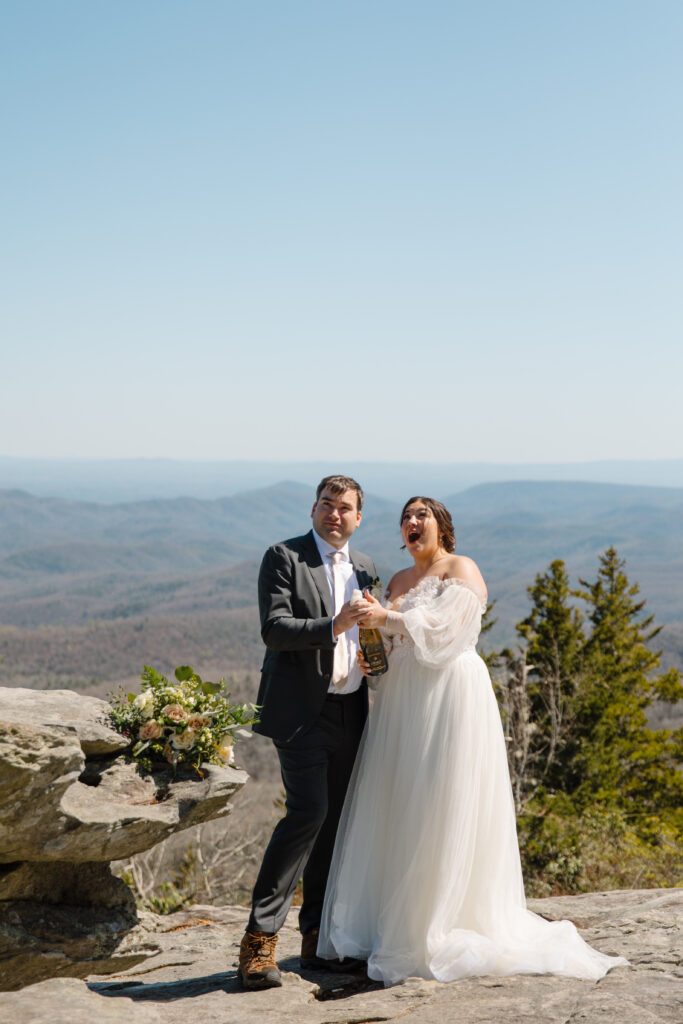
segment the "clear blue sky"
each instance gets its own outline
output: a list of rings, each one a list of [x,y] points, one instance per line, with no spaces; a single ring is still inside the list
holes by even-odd
[[[0,454],[22,456],[165,456],[191,458],[549,461],[674,457],[683,455],[683,118],[683,4],[678,0],[362,0],[184,0],[6,0],[0,8],[2,372],[0,378]]]

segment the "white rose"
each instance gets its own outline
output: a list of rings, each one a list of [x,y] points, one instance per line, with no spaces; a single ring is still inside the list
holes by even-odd
[[[133,706],[142,712],[143,717],[148,719],[153,717],[154,707],[154,697],[150,691],[144,691],[136,696],[133,702]]]
[[[225,764],[234,764],[233,747],[228,744],[224,744],[219,747],[217,754]]]
[[[197,738],[197,733],[191,729],[187,728],[181,733],[175,733],[171,738],[171,743],[176,749],[187,750],[193,746]]]

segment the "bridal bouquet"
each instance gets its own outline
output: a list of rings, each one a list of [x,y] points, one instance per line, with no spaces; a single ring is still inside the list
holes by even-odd
[[[122,693],[112,696],[110,715],[115,728],[132,741],[132,758],[150,770],[152,762],[168,762],[174,766],[181,762],[190,763],[200,775],[200,763],[233,764],[233,744],[237,736],[247,737],[251,735],[245,727],[257,721],[254,704],[230,704],[223,680],[216,683],[203,681],[190,666],[179,666],[175,671],[175,681],[171,681],[150,666],[144,666],[141,693]]]

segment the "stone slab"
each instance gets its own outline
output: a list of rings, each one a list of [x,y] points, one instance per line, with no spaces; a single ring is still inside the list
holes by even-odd
[[[406,1024],[655,1024],[679,1024],[683,1018],[683,990],[681,965],[683,889],[588,894],[530,902],[530,908],[553,919],[569,918],[579,925],[586,940],[603,951],[628,955],[632,966],[617,968],[598,982],[559,978],[551,975],[469,979],[446,984],[415,978],[386,989],[364,977],[301,971],[298,960],[300,937],[296,927],[296,911],[291,911],[278,942],[278,959],[283,972],[283,988],[242,993],[237,982],[236,968],[239,943],[247,915],[245,908],[197,906],[164,918],[146,914],[142,924],[153,932],[161,951],[143,965],[109,978],[90,978],[90,987],[104,1000],[131,999],[135,1008],[162,1007],[165,1024],[184,1024],[190,1017],[206,1024],[359,1024],[371,1021],[402,1021]]]
[[[101,997],[90,991],[85,983],[76,979],[62,978],[42,982],[23,989],[20,993],[3,993],[0,1009],[0,1024],[163,1024],[164,1015],[152,1005],[146,1006],[136,1005],[126,998],[104,1002]]]
[[[86,756],[104,755],[121,751],[129,747],[129,741],[112,727],[108,717],[109,705],[106,701],[68,690],[37,690],[33,689],[0,687],[0,721],[20,723],[38,727],[66,726],[74,730],[80,746]]]

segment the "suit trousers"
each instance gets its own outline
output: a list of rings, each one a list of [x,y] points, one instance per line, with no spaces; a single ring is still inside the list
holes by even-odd
[[[328,694],[319,718],[308,731],[288,742],[274,741],[280,760],[282,779],[286,796],[286,814],[277,824],[265,852],[253,894],[248,930],[274,934],[279,931],[287,915],[299,878],[303,875],[303,900],[299,916],[300,931],[304,934],[319,926],[327,881],[339,819],[365,722],[366,696],[360,690],[348,695]]]

